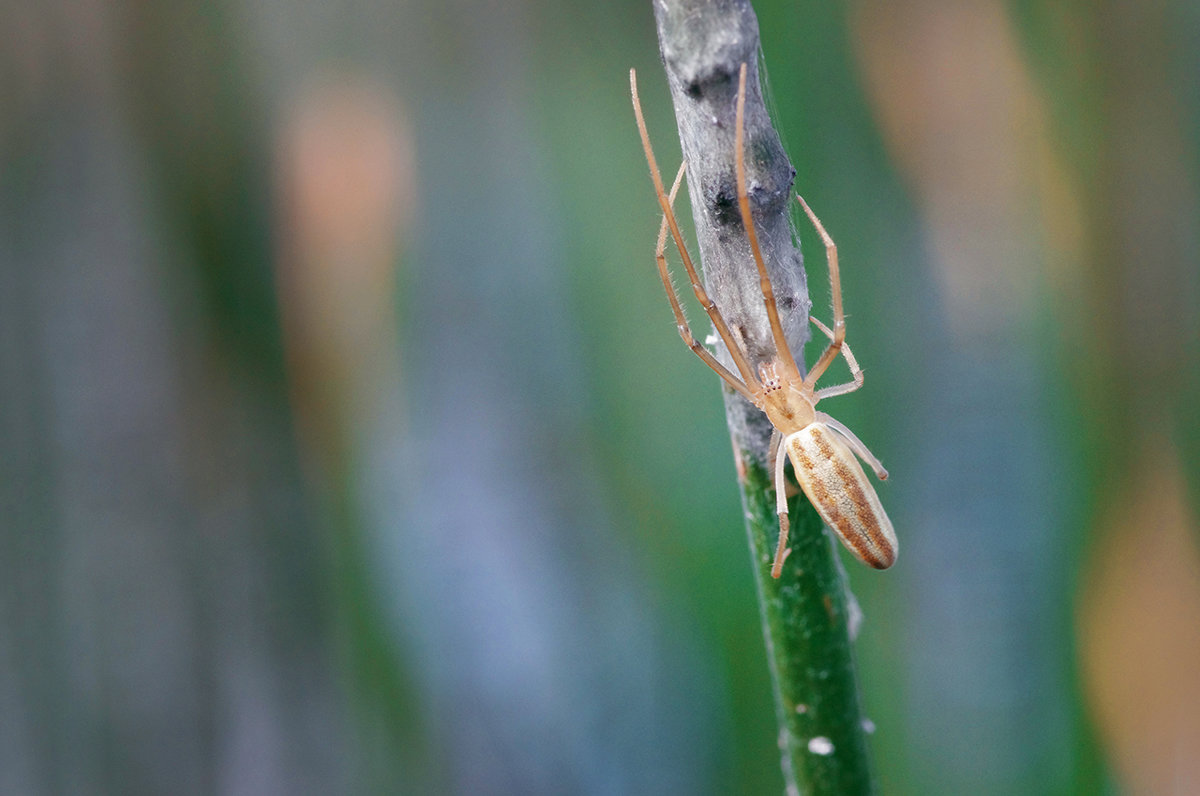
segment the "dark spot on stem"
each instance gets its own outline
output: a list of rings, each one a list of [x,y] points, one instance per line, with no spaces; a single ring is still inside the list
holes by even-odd
[[[734,180],[721,180],[718,187],[709,194],[709,207],[717,223],[722,226],[731,227],[741,227],[741,219]]]

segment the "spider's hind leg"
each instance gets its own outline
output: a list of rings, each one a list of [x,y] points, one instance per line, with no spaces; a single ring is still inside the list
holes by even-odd
[[[787,454],[783,436],[780,431],[775,430],[772,435],[769,449],[775,460],[775,475],[774,482],[776,493],[777,512],[779,519],[779,534],[777,548],[771,571],[772,577],[777,578],[781,576],[783,563],[790,551],[787,547],[789,532],[789,514],[787,500],[787,487],[785,469]]]

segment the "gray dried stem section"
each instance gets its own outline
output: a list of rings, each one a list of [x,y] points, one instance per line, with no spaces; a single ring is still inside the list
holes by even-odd
[[[754,11],[746,0],[656,0],[654,6],[662,54],[675,110],[683,155],[688,163],[687,180],[706,287],[735,335],[740,335],[754,367],[776,355],[756,269],[738,207],[735,158],[736,108],[739,69],[744,62],[748,70],[745,110],[745,161],[752,216],[789,343],[802,369],[802,345],[808,338],[808,315],[811,304],[790,213],[794,172],[763,102],[758,69],[759,31]],[[731,432],[739,449],[764,463],[771,427],[762,413],[735,393],[727,389],[727,413]],[[736,373],[724,344],[717,344],[717,357]]]

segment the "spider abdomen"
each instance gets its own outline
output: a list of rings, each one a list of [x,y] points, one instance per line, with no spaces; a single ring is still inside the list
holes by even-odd
[[[894,529],[862,467],[852,452],[830,427],[817,420],[787,437],[785,444],[799,484],[826,524],[837,533],[846,547],[863,562],[877,569],[886,569],[896,561],[898,546]]]

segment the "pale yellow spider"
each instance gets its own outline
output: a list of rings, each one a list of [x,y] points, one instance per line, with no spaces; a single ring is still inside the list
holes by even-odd
[[[685,172],[686,162],[682,164],[668,196],[654,156],[639,101],[635,71],[630,72],[631,94],[637,125],[663,216],[656,249],[657,266],[683,341],[730,386],[765,413],[774,427],[770,448],[780,524],[779,541],[770,573],[778,579],[787,556],[788,520],[784,456],[790,457],[800,487],[826,523],[861,561],[881,570],[895,563],[898,546],[893,527],[855,454],[870,466],[882,481],[888,473],[864,445],[847,427],[814,407],[820,400],[860,389],[864,376],[845,341],[845,326],[836,245],[802,197],[796,197],[825,243],[833,303],[833,329],[814,318],[810,319],[831,341],[807,375],[802,376],[787,342],[751,215],[744,160],[744,113],[747,68],[743,62],[740,69],[736,110],[735,155],[738,204],[756,268],[775,349],[774,355],[754,369],[746,353],[703,286],[683,240],[673,210],[673,203]],[[736,376],[692,335],[668,272],[665,255],[666,236],[669,228],[696,296],[728,350],[741,379]],[[841,352],[851,371],[853,382],[817,389],[815,384]]]

